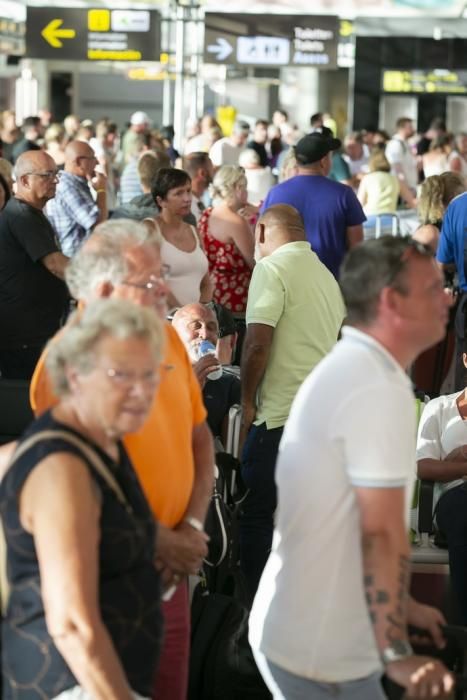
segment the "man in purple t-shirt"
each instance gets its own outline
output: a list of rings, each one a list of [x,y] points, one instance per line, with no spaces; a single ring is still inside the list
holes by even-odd
[[[297,209],[303,218],[307,239],[322,262],[337,278],[342,260],[348,250],[363,240],[362,224],[366,219],[359,201],[350,187],[328,179],[332,163],[331,156],[332,152],[342,146],[340,140],[315,132],[304,136],[295,146],[295,150],[298,167],[298,175],[277,185],[270,190],[261,209],[261,214],[273,204],[288,204]]]

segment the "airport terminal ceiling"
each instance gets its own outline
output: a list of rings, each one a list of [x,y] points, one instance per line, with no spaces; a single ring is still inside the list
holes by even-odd
[[[467,10],[467,2],[463,0],[313,0],[313,4],[308,0],[269,0],[265,1],[233,0],[228,7],[229,12],[264,12],[320,14],[325,15],[333,14],[348,18],[358,17],[418,17],[422,16],[439,17],[462,17]],[[94,7],[105,6],[133,8],[144,7],[164,8],[170,4],[164,0],[145,0],[145,2],[130,2],[126,0],[102,0],[95,2],[88,0],[46,0],[31,0],[22,4],[40,6]],[[218,0],[180,0],[179,4],[186,5],[199,5],[208,11],[225,11],[226,6]]]

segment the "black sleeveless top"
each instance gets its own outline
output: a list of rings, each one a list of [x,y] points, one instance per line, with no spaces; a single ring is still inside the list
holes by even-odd
[[[131,507],[131,513],[120,503],[113,490],[76,448],[59,438],[41,442],[31,447],[6,474],[0,485],[0,509],[6,538],[8,575],[11,588],[7,611],[2,626],[2,657],[3,699],[40,700],[53,697],[78,684],[65,661],[56,648],[47,630],[40,590],[40,575],[33,537],[24,530],[19,519],[18,495],[26,479],[38,463],[54,452],[68,452],[79,456],[86,464],[101,493],[99,561],[99,593],[101,614],[133,690],[144,696],[151,697],[162,635],[162,620],[160,606],[160,580],[154,565],[155,523],[124,447],[119,443],[119,460],[116,464],[104,451],[79,435],[88,443],[112,472]],[[55,420],[48,411],[29,427],[22,439],[46,429],[75,431]]]

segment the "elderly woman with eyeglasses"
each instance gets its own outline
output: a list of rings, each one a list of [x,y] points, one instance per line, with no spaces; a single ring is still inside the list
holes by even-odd
[[[148,414],[158,382],[163,332],[155,312],[121,300],[102,300],[89,305],[48,348],[47,364],[60,402],[34,422],[21,439],[0,485],[0,506],[7,547],[9,597],[3,628],[3,688],[5,697],[94,700],[126,700],[151,696],[162,634],[159,575],[154,566],[155,525],[151,512],[121,441],[123,436],[140,428]]]

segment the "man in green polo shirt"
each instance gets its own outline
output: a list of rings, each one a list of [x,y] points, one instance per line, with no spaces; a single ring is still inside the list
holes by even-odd
[[[336,341],[346,312],[336,279],[320,261],[307,242],[302,220],[298,212],[288,204],[271,206],[260,218],[256,228],[256,263],[250,284],[246,316],[247,330],[242,356],[242,433],[246,438],[242,461],[242,474],[250,493],[243,504],[240,525],[241,547],[241,561],[251,596],[255,593],[271,547],[276,496],[274,476],[276,459],[283,428],[298,388],[317,363],[329,352]]]

